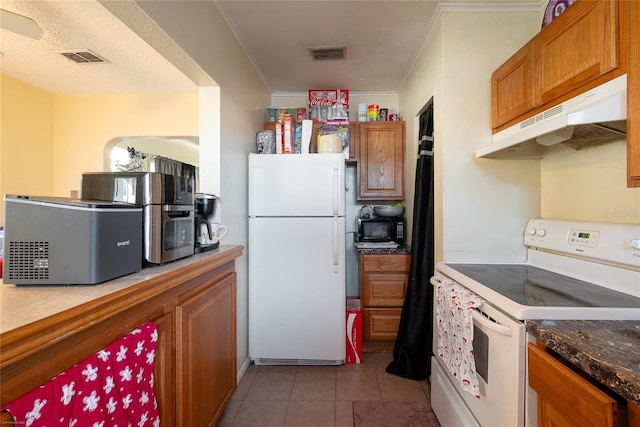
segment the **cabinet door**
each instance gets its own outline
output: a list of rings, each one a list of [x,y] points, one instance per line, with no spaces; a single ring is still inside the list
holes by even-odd
[[[538,395],[538,414],[540,426],[554,426],[569,425],[599,427],[613,427],[617,425],[617,402],[549,354],[528,342],[528,359],[529,383]]]
[[[408,278],[407,273],[388,273],[380,274],[372,273],[363,275],[362,293],[363,303],[364,307],[402,307],[404,302]]]
[[[534,48],[535,44],[531,42],[522,48],[497,69],[493,73],[491,79],[492,101],[492,127],[495,129],[511,120],[516,118],[540,104],[540,98],[535,96],[539,90],[538,76],[540,71],[535,68],[539,62],[537,56],[538,51]]]
[[[367,254],[363,254],[361,257],[362,268],[364,273],[379,272],[409,272],[411,259],[411,255],[403,254],[391,254],[387,255]]]
[[[360,124],[359,135],[359,155],[357,167],[359,176],[357,200],[404,200],[404,149],[405,127],[404,122],[368,122]]]
[[[158,332],[158,339],[156,351],[156,357],[154,373],[156,396],[161,421],[161,425],[175,425],[175,363],[174,350],[173,323],[172,321],[173,311],[151,321],[156,325]]]
[[[576,2],[536,37],[540,44],[540,52],[541,74],[540,79],[542,102],[547,103],[593,80],[618,67],[620,54],[618,31],[618,1],[599,1],[585,0]]]
[[[215,426],[222,414],[236,387],[235,324],[236,313],[235,306],[235,284],[236,276],[234,272],[220,281],[212,283],[209,287],[177,306],[177,342],[176,351],[177,357],[178,425],[186,427],[198,427]]]
[[[399,326],[402,310],[401,308],[394,309],[388,308],[365,308],[363,319],[363,337],[365,341],[395,341]]]

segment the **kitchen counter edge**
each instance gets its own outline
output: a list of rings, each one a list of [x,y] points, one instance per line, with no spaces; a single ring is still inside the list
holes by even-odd
[[[629,401],[640,406],[640,366],[637,362],[640,358],[640,321],[574,320],[527,320],[525,322],[526,330],[549,348],[595,380]]]
[[[408,246],[400,246],[396,248],[357,248],[356,246],[356,250],[359,254],[366,255],[411,255],[411,248]]]
[[[95,306],[108,307],[128,298],[150,298],[180,284],[189,278],[231,262],[243,254],[244,246],[224,245],[213,251],[197,254],[168,263],[144,268],[137,272],[96,285],[46,286],[18,286],[7,284],[0,284],[0,341],[5,343],[21,335],[21,330],[28,326],[30,330],[37,330],[39,325],[48,328],[58,320],[63,328],[65,318],[73,317],[75,312],[82,312]]]

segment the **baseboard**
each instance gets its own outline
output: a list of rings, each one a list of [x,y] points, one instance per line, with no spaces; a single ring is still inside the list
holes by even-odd
[[[240,384],[240,382],[247,370],[251,363],[251,359],[247,357],[240,367],[240,368],[237,373],[237,380],[236,384]]]

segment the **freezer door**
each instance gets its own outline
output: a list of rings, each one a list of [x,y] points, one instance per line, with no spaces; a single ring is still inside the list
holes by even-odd
[[[249,356],[257,363],[267,363],[264,359],[287,364],[315,364],[322,360],[329,364],[342,363],[345,359],[346,324],[345,317],[345,220],[337,218],[250,218],[248,251],[249,269]]]
[[[248,206],[249,216],[345,216],[345,159],[343,154],[322,154],[266,155],[250,154],[248,168],[249,199]]]

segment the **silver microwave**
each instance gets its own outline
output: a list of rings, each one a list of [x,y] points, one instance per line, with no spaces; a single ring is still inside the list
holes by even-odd
[[[370,219],[357,218],[357,223],[356,242],[385,242],[392,241],[402,245],[405,243],[405,226],[406,222],[404,217],[381,217]]]

